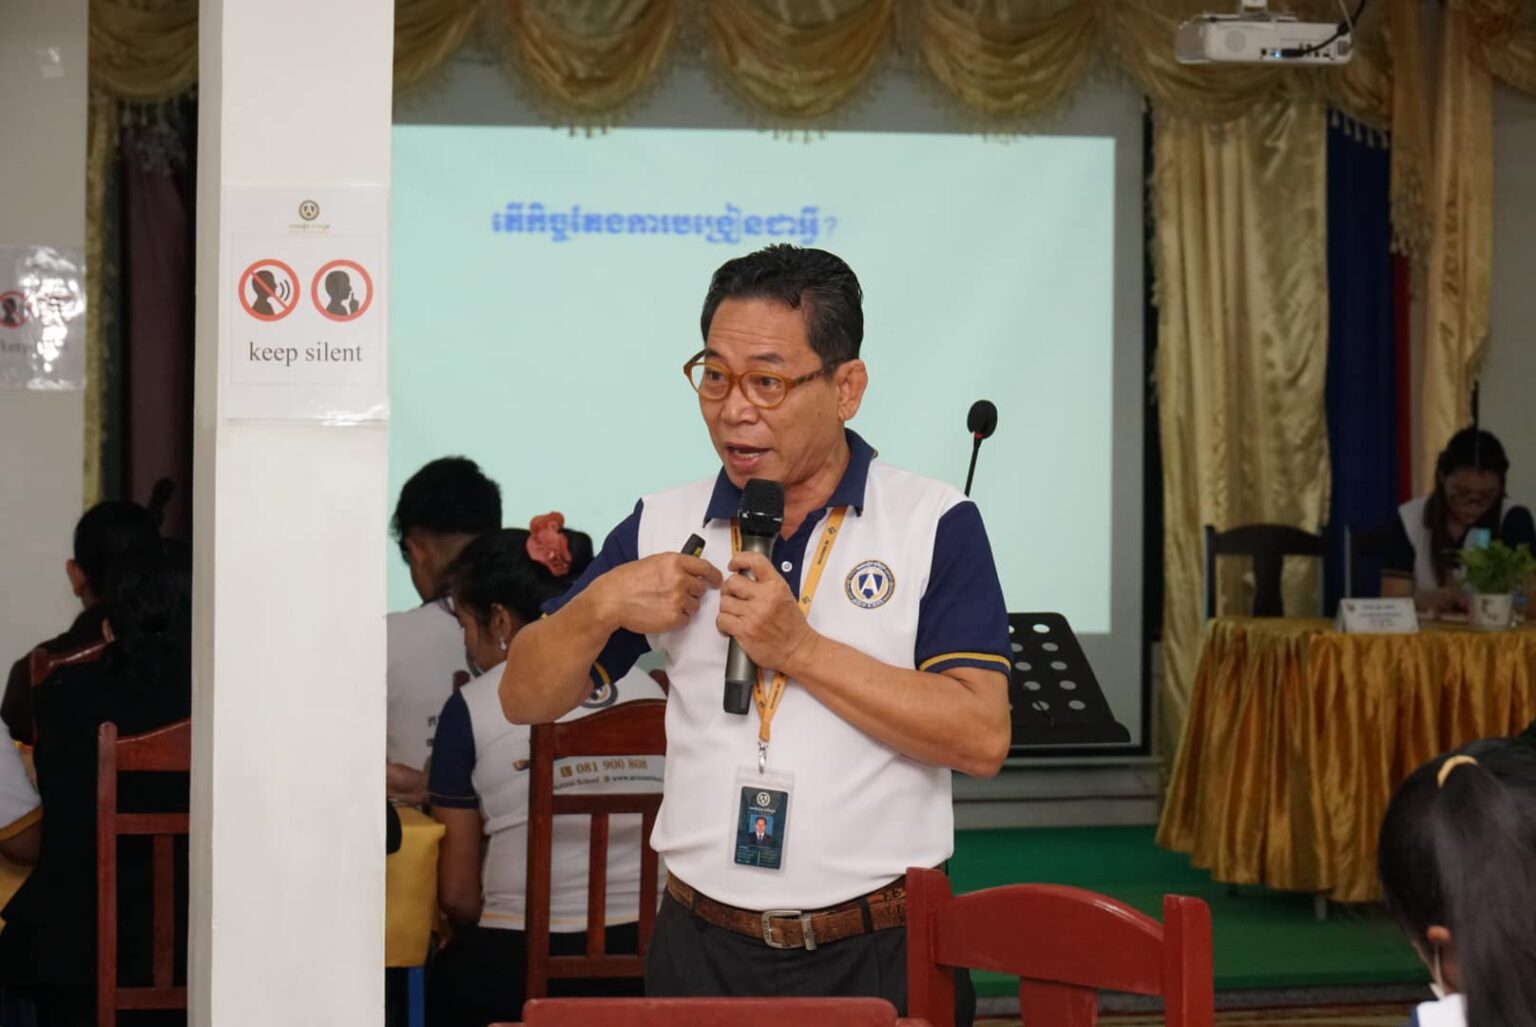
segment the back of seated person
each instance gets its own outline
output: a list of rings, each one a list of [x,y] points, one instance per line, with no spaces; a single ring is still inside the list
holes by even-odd
[[[443,572],[467,544],[484,532],[500,528],[502,515],[500,489],[471,459],[455,456],[430,461],[403,484],[390,526],[423,605],[411,610],[390,614],[387,619],[387,703],[386,778],[388,796],[398,801],[424,805],[426,798],[426,766],[438,713],[454,689],[470,677],[457,624],[443,601]]]
[[[125,501],[103,501],[90,508],[78,521],[73,535],[73,554],[64,567],[73,593],[81,602],[83,609],[65,633],[40,643],[40,647],[56,653],[70,652],[100,640],[103,609],[101,604],[102,584],[116,561],[125,553],[150,544],[159,538],[161,518],[173,487],[167,478],[157,482],[148,507]],[[13,738],[26,745],[32,742],[33,721],[29,662],[25,653],[11,666],[0,707],[0,716]]]
[[[1378,862],[1385,901],[1431,974],[1437,1001],[1420,1005],[1413,1020],[1420,1027],[1498,1027],[1536,1024],[1536,835],[1536,749],[1530,739],[1490,739],[1476,742],[1434,759],[1414,771],[1393,794],[1379,831]]]
[[[484,535],[466,548],[449,572],[450,595],[471,659],[485,671],[450,698],[439,719],[430,772],[432,811],[446,828],[439,859],[439,902],[457,926],[453,938],[438,955],[428,983],[428,1023],[437,1027],[521,1020],[527,948],[524,934],[530,729],[507,722],[497,695],[507,648],[518,629],[540,616],[542,602],[564,593],[592,560],[592,540],[549,519],[537,518],[533,532],[510,528]],[[586,817],[562,816],[555,819],[551,882],[551,951],[577,955],[585,950],[590,821]],[[637,951],[641,825],[638,816],[614,817],[610,825],[607,888],[607,952]],[[662,758],[626,759],[626,781],[608,786],[578,761],[562,762],[554,777],[558,790],[661,791]],[[663,697],[660,687],[641,671],[600,689],[562,720],[579,718],[622,701]],[[640,994],[639,978],[620,981],[587,981],[579,989],[557,981],[553,990],[565,994]]]
[[[34,690],[37,736],[35,764],[44,813],[37,866],[1,914],[6,924],[0,934],[0,986],[33,998],[45,1023],[94,1023],[97,734],[102,722],[115,722],[122,736],[140,734],[187,718],[190,713],[190,568],[186,546],[156,542],[122,557],[104,579],[101,599],[106,629],[112,640],[97,660],[58,668]],[[120,980],[125,984],[148,983],[151,951],[151,882],[149,838],[129,838],[118,843]],[[120,778],[119,808],[137,811],[185,811],[189,806],[186,774],[133,774]],[[185,844],[178,845],[178,951],[185,953]]]

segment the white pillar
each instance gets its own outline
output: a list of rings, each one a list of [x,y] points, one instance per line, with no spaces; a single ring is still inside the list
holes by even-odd
[[[0,5],[0,104],[8,143],[0,146],[0,244],[84,249],[87,117],[87,0],[16,0]],[[65,629],[81,607],[69,590],[62,566],[70,554],[73,526],[83,510],[83,393],[2,389],[0,393],[0,557],[6,584],[0,591],[0,669],[35,645]]]
[[[345,428],[304,420],[230,420],[220,384],[232,346],[230,313],[241,268],[230,267],[235,201],[243,190],[282,186],[340,196],[351,186],[385,187],[389,181],[393,4],[388,0],[202,0],[201,11],[195,473],[194,767],[192,821],[191,1023],[198,1025],[316,1024],[377,1027],[382,1018],[384,671],[387,428],[382,420]],[[383,320],[387,297],[377,296],[373,312]]]

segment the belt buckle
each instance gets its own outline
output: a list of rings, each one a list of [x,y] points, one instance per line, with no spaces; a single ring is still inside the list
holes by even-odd
[[[782,950],[798,949],[803,948],[808,951],[814,951],[817,947],[811,916],[800,910],[790,909],[771,909],[763,911],[761,915],[762,939],[770,948]],[[790,945],[777,942],[772,938],[771,921],[776,918],[789,919],[798,918],[802,927],[802,945]]]

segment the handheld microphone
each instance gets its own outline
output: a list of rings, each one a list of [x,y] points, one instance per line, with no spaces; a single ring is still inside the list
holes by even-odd
[[[742,551],[759,553],[766,557],[771,556],[774,541],[782,528],[784,508],[784,491],[781,482],[752,478],[746,483],[739,506],[738,517]],[[750,708],[752,690],[757,681],[757,668],[733,637],[729,643],[723,691],[723,708],[728,714],[745,715]]]
[[[986,400],[978,400],[970,408],[967,418],[967,429],[973,434],[973,448],[964,491],[966,496],[970,494],[981,442],[991,436],[997,427],[998,414],[995,404]]]

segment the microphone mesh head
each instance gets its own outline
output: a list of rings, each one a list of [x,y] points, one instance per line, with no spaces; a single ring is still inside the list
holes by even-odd
[[[996,430],[998,414],[994,404],[986,400],[977,400],[969,410],[967,421],[967,427],[970,432],[983,438],[989,437]]]
[[[763,479],[750,479],[743,490],[738,513],[740,527],[743,534],[766,536],[777,535],[782,526],[784,510],[784,491],[781,482]]]

